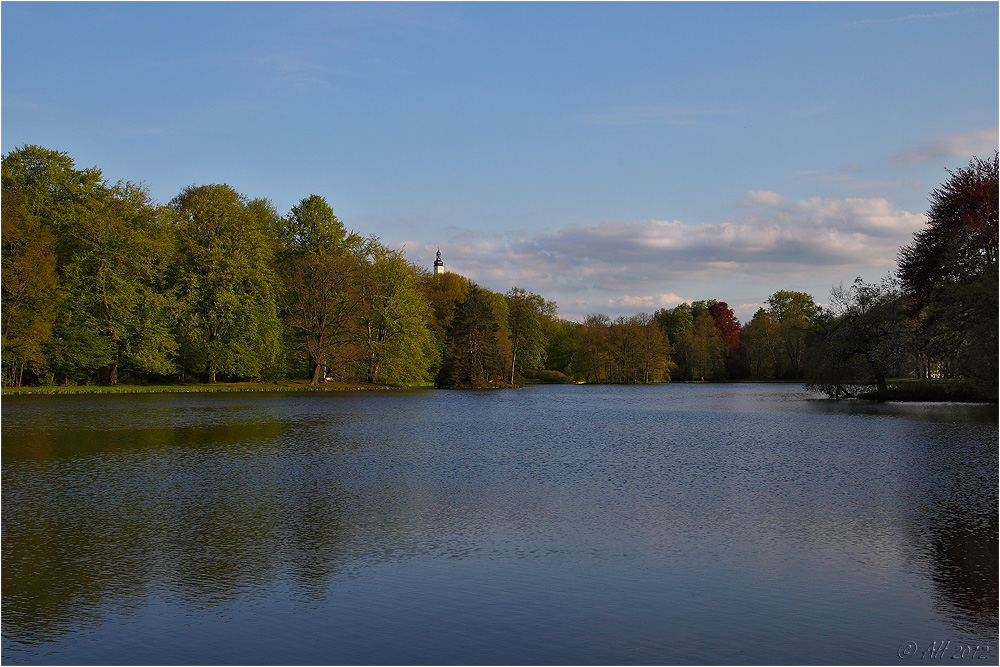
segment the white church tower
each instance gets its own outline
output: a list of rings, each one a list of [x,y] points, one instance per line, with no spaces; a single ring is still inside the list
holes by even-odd
[[[436,254],[436,259],[433,264],[434,268],[434,274],[436,275],[444,273],[444,264],[441,258],[441,252],[439,247]]]

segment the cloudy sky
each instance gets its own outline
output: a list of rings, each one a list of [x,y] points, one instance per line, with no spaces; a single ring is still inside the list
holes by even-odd
[[[824,303],[832,286],[859,276],[875,281],[893,269],[897,251],[924,222],[928,193],[973,156],[991,156],[998,144],[998,3],[979,3],[127,3],[2,3],[2,151],[30,143],[68,152],[80,166],[99,166],[107,179],[142,181],[158,202],[167,202],[187,185],[226,182],[250,197],[268,197],[282,214],[311,192],[325,196],[347,227],[404,248],[410,260],[429,267],[439,246],[448,267],[500,292],[517,285],[555,300],[567,320],[593,312],[629,315],[696,299],[726,300],[743,321],[776,289],[805,290]]]

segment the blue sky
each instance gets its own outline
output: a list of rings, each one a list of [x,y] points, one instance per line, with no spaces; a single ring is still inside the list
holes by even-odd
[[[312,192],[324,196],[347,227],[403,248],[411,261],[429,266],[439,245],[447,267],[500,292],[517,285],[556,300],[567,320],[593,312],[629,315],[696,299],[726,300],[743,322],[776,289],[805,290],[824,303],[832,286],[857,276],[876,281],[893,269],[897,251],[924,222],[928,193],[973,156],[989,157],[998,145],[998,3],[147,3],[3,3],[2,11],[2,151],[30,143],[68,152],[80,166],[99,166],[107,179],[142,181],[158,202],[167,202],[187,185],[226,182],[250,197],[268,197],[282,214]]]

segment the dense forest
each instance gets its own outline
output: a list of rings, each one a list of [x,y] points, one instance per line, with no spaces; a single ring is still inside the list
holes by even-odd
[[[266,198],[249,198],[227,185],[191,185],[166,204],[155,203],[146,189],[132,182],[107,183],[98,168],[78,169],[68,154],[26,144],[2,157],[2,385],[172,383],[300,379],[385,384],[435,383],[439,387],[515,386],[527,379],[552,382],[646,383],[682,380],[802,379],[838,398],[870,391],[885,394],[890,378],[941,378],[959,381],[977,397],[996,401],[998,344],[997,205],[998,160],[973,160],[932,193],[927,225],[899,252],[897,272],[872,285],[859,279],[833,290],[826,308],[807,293],[785,290],[774,292],[748,322],[741,324],[725,301],[705,300],[617,319],[594,313],[578,323],[559,319],[554,301],[516,287],[497,294],[455,273],[432,274],[372,237],[348,231],[322,196],[310,194],[282,216]]]

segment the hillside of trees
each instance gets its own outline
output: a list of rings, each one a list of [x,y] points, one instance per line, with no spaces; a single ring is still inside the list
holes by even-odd
[[[497,294],[455,273],[433,275],[372,237],[347,230],[321,195],[311,194],[281,216],[268,199],[247,197],[227,185],[191,185],[166,204],[155,203],[145,188],[130,182],[108,183],[97,168],[78,169],[68,154],[27,144],[2,157],[2,385],[135,384],[303,379],[388,384],[434,383],[440,387],[491,387],[517,385],[527,379],[554,382],[647,383],[683,380],[804,380],[836,397],[887,392],[889,378],[939,378],[960,381],[978,399],[997,400],[997,159],[972,161],[931,194],[929,222],[900,253],[897,272],[872,285],[859,280],[833,289],[827,308],[806,293],[786,290],[774,292],[748,322],[741,324],[725,301],[705,300],[624,318],[592,313],[582,323],[559,319],[554,302],[516,287]]]

